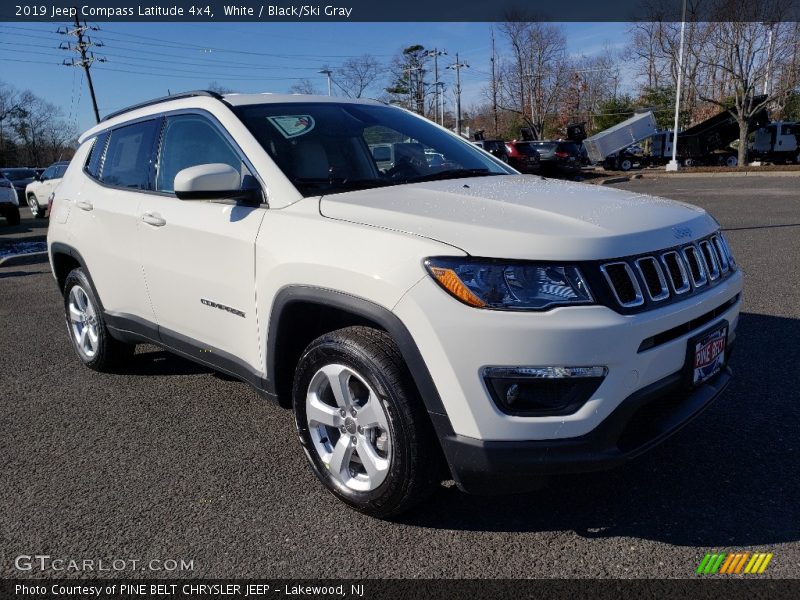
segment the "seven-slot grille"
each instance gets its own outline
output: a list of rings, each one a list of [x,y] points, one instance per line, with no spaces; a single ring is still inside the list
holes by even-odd
[[[676,248],[660,252],[602,264],[600,268],[617,302],[624,308],[633,308],[643,306],[645,302],[660,303],[703,288],[720,280],[730,273],[735,265],[729,249],[723,237],[717,233],[707,238]]]

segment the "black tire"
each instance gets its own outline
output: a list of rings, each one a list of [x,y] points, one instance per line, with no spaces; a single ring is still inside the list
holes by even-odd
[[[627,158],[623,158],[619,163],[620,167],[620,170],[626,172],[632,169],[633,163],[632,159]]]
[[[101,372],[117,372],[132,357],[135,350],[135,345],[121,342],[115,339],[110,335],[105,322],[101,304],[87,275],[82,268],[76,268],[69,273],[65,281],[63,297],[64,301],[65,317],[69,338],[77,355],[83,364],[93,370]],[[91,311],[97,338],[96,347],[92,355],[88,355],[80,346],[73,329],[73,324],[70,317],[70,305],[73,288],[79,287],[85,294]]]
[[[15,226],[19,225],[21,221],[19,209],[17,207],[13,207],[4,213],[8,225]]]
[[[429,418],[397,346],[387,333],[367,327],[359,326],[340,329],[317,338],[305,350],[296,369],[293,390],[294,413],[299,437],[314,473],[332,494],[356,510],[374,517],[387,518],[405,512],[428,497],[441,481],[443,459]],[[343,365],[357,373],[374,391],[384,409],[390,437],[392,451],[387,472],[381,484],[369,491],[356,491],[345,486],[335,479],[315,448],[307,418],[306,397],[313,377],[325,365]]]
[[[41,219],[45,218],[46,208],[43,208],[34,194],[30,194],[28,198],[28,205],[31,211],[33,217],[37,219]]]

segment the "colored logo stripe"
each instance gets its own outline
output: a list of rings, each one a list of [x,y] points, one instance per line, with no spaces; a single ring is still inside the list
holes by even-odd
[[[733,553],[729,554],[723,553],[715,554],[707,553],[702,560],[697,569],[697,574],[739,574],[743,572],[746,574],[762,574],[773,557],[773,553],[756,553],[745,552],[741,553]]]

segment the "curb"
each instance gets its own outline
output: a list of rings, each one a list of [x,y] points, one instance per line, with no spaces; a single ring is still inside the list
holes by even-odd
[[[662,177],[690,178],[749,177],[770,176],[779,177],[800,177],[800,170],[794,171],[755,171],[731,171],[725,172],[677,173],[648,173],[649,176]]]
[[[39,251],[41,252],[36,252],[13,255],[8,256],[0,259],[0,267],[24,265],[46,262],[48,259],[48,251]]]
[[[598,181],[599,185],[606,185],[625,182],[630,181],[631,177],[627,176],[622,176],[618,177],[614,177],[605,179]]]

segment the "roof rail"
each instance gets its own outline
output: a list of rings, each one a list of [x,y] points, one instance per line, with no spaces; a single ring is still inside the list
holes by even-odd
[[[100,122],[104,122],[115,117],[131,111],[171,100],[202,96],[214,98],[224,102],[223,96],[219,93],[208,90],[193,90],[179,93],[157,98],[139,103],[130,106],[111,113],[105,116]]]

